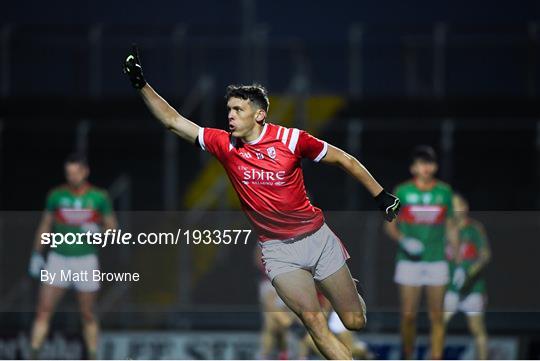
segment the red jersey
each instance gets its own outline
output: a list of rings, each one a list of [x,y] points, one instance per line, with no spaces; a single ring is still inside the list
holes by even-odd
[[[314,232],[322,226],[324,222],[322,211],[311,204],[306,193],[300,159],[305,158],[318,162],[326,155],[328,144],[299,129],[283,127],[266,122],[259,137],[252,142],[244,142],[223,130],[211,128],[199,128],[198,140],[200,147],[215,156],[223,166],[240,200],[242,207],[262,242],[272,239],[287,239]]]

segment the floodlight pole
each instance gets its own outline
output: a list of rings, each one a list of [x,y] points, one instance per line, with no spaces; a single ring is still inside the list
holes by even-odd
[[[182,86],[184,83],[185,75],[185,71],[181,70],[186,68],[183,66],[183,60],[186,58],[185,53],[183,50],[186,32],[186,26],[182,24],[177,24],[174,28],[172,33],[173,71],[173,76],[175,87],[174,93],[179,97],[182,95]]]
[[[441,175],[444,180],[451,184],[452,183],[453,169],[453,165],[452,156],[454,148],[454,141],[455,123],[453,119],[445,119],[442,124],[441,129],[441,137],[440,141],[442,153],[441,156]]]
[[[363,125],[361,121],[357,119],[354,119],[348,122],[347,131],[347,148],[350,153],[354,156],[358,156],[361,152],[362,141]],[[347,209],[353,211],[358,210],[359,206],[359,191],[358,182],[351,177],[347,177],[346,185],[347,203]]]
[[[240,51],[240,60],[241,72],[240,74],[244,81],[245,82],[252,82],[253,71],[252,50],[253,32],[255,27],[254,22],[256,11],[256,2],[253,0],[242,0],[241,2],[242,12],[241,10],[242,18],[242,39]]]
[[[253,32],[252,38],[253,38],[254,59],[257,59],[253,63],[253,77],[252,81],[256,81],[264,86],[267,86],[266,82],[267,80],[268,68],[267,62],[268,52],[268,26],[258,24]]]
[[[535,97],[537,92],[536,75],[538,70],[537,65],[539,53],[539,22],[531,22],[528,27],[529,39],[530,46],[529,48],[528,77],[527,75],[528,85],[528,94],[531,98]]]
[[[10,71],[11,61],[10,63],[11,55],[10,48],[13,30],[13,26],[10,24],[5,24],[2,28],[0,32],[0,38],[1,76],[1,80],[0,95],[3,97],[7,97],[10,92]]]
[[[89,93],[93,98],[99,98],[102,93],[102,45],[103,25],[99,24],[94,24],[90,29],[88,35],[88,39],[91,51],[89,55],[90,63],[90,70],[88,73],[91,79],[88,79]]]
[[[363,29],[362,24],[352,24],[349,29],[349,38],[348,36],[349,44],[349,94],[354,98],[360,98],[363,94],[363,83],[362,72],[363,68],[362,59],[362,51]]]
[[[91,128],[90,120],[85,119],[81,119],[78,124],[76,129],[75,148],[76,152],[88,156],[89,147],[88,146],[88,135]]]
[[[436,98],[443,98],[445,95],[445,69],[447,29],[446,23],[438,23],[434,26],[433,33],[433,72],[432,76],[433,84],[433,93]]]
[[[408,38],[404,38],[404,48],[405,76],[406,92],[407,96],[412,97],[418,96],[419,91],[419,87],[418,60],[418,55],[416,51],[414,42]]]
[[[537,157],[536,162],[537,162],[536,171],[536,180],[537,178],[536,184],[540,184],[540,120],[538,120],[536,124],[536,153]],[[537,193],[537,205],[536,210],[540,209],[540,194],[538,191]]]

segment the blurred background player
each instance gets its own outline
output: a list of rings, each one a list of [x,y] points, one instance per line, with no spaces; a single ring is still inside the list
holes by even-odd
[[[167,128],[185,140],[214,155],[224,168],[240,200],[244,212],[258,234],[267,273],[281,299],[302,321],[322,354],[328,359],[347,359],[351,357],[351,351],[331,333],[316,297],[316,285],[323,291],[346,326],[350,329],[361,330],[366,324],[365,304],[357,290],[347,265],[348,253],[340,240],[325,223],[322,210],[313,206],[307,197],[301,164],[303,158],[339,166],[352,176],[369,191],[384,214],[385,219],[390,222],[396,217],[400,206],[399,199],[387,192],[383,188],[357,159],[342,150],[316,138],[303,130],[285,127],[266,122],[269,108],[268,96],[264,87],[257,85],[227,87],[228,130],[201,127],[182,116],[163,99],[145,80],[135,46],[124,62],[124,71],[154,116]]]
[[[397,222],[386,224],[386,230],[389,236],[398,243],[397,259],[394,280],[399,286],[401,309],[401,333],[403,358],[408,359],[413,358],[416,334],[416,318],[423,287],[426,291],[427,303],[431,325],[431,357],[435,359],[442,358],[444,339],[443,301],[446,287],[449,277],[448,265],[445,258],[445,240],[449,239],[455,248],[457,239],[451,219],[453,215],[452,204],[452,188],[434,177],[438,168],[435,151],[430,146],[417,146],[412,153],[412,163],[409,169],[414,178],[401,184],[394,191],[402,203],[403,207]]]
[[[276,359],[276,353],[279,360],[288,359],[288,354],[287,333],[293,321],[293,315],[278,295],[265,272],[264,265],[262,264],[261,251],[261,247],[255,247],[255,263],[259,271],[259,298],[262,310],[263,324],[261,335],[261,342],[260,359]]]
[[[453,201],[456,224],[460,243],[457,261],[450,249],[447,255],[450,262],[451,280],[449,284],[444,303],[445,313],[445,320],[447,324],[456,312],[461,311],[467,315],[468,327],[474,338],[477,359],[487,359],[488,355],[487,344],[487,334],[484,319],[484,313],[486,301],[486,287],[483,272],[491,257],[491,253],[486,233],[482,224],[468,217],[469,207],[468,203],[461,195],[454,195]]]
[[[41,283],[35,318],[31,333],[31,357],[39,358],[39,351],[47,335],[51,318],[57,304],[69,288],[76,289],[82,323],[83,336],[87,349],[88,358],[92,359],[96,357],[99,327],[94,309],[99,283],[92,280],[92,270],[99,269],[96,246],[88,244],[62,244],[49,250],[46,264],[44,258],[44,246],[40,240],[42,233],[52,232],[65,234],[74,233],[98,232],[102,229],[112,229],[117,227],[117,220],[113,213],[112,206],[106,191],[95,187],[86,181],[90,171],[85,156],[78,154],[72,154],[66,160],[64,166],[67,183],[51,190],[47,196],[46,207],[36,233],[33,251],[29,267],[29,274],[39,279],[41,268],[57,274],[52,284],[48,281]],[[76,273],[88,271],[89,276],[87,281],[69,282],[60,278],[61,270]]]

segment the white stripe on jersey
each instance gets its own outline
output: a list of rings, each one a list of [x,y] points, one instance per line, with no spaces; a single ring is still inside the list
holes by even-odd
[[[291,133],[291,137],[290,139],[289,146],[288,146],[291,152],[294,154],[298,139],[299,139],[299,130],[295,128],[294,128]]]
[[[314,160],[315,162],[319,162],[326,154],[328,149],[328,145],[327,143],[323,141],[323,148],[321,152],[319,154]]]
[[[279,128],[277,134],[276,139],[279,139],[282,131],[283,129],[283,127],[279,126],[277,127]]]
[[[285,128],[282,138],[282,143],[285,144],[286,144],[287,139],[289,131],[289,128]]]
[[[244,142],[247,144],[253,145],[256,144],[262,140],[265,134],[269,124],[265,123],[260,134],[257,139],[254,140],[249,142]]]
[[[198,137],[199,145],[202,147],[200,148],[206,151],[206,150],[204,142],[204,129],[203,127],[199,127],[198,133]]]

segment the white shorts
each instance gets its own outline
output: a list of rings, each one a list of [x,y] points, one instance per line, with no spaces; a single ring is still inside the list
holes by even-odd
[[[259,284],[259,299],[262,304],[269,293],[272,293],[275,297],[275,306],[278,308],[285,308],[287,307],[281,298],[280,298],[271,282],[268,278],[264,278],[266,279],[261,280]]]
[[[474,315],[483,313],[485,308],[485,298],[483,294],[477,292],[471,293],[461,300],[458,293],[450,291],[446,293],[444,301],[444,308],[446,312],[453,314],[459,311],[466,313],[468,315]]]
[[[262,259],[265,266],[266,273],[272,281],[278,275],[300,269],[308,270],[312,274],[314,279],[318,281],[323,280],[339,270],[350,256],[340,240],[330,229],[325,223],[317,231],[303,238],[290,240],[271,240],[259,243],[262,249]]]
[[[400,285],[419,286],[442,286],[447,284],[449,280],[449,271],[447,261],[428,262],[420,261],[421,262],[416,262],[405,260],[399,260],[395,270],[394,281]]]
[[[332,311],[329,318],[328,323],[329,328],[332,333],[336,334],[340,334],[348,330],[346,328],[336,312]]]
[[[55,275],[53,282],[47,281],[46,283],[56,287],[65,288],[73,288],[81,292],[96,292],[100,287],[99,281],[94,281],[92,275],[94,270],[99,270],[99,265],[97,255],[93,254],[81,256],[66,256],[58,254],[54,252],[49,252],[46,266],[46,270]],[[79,277],[74,275],[76,274],[81,275],[86,274],[86,277]]]

